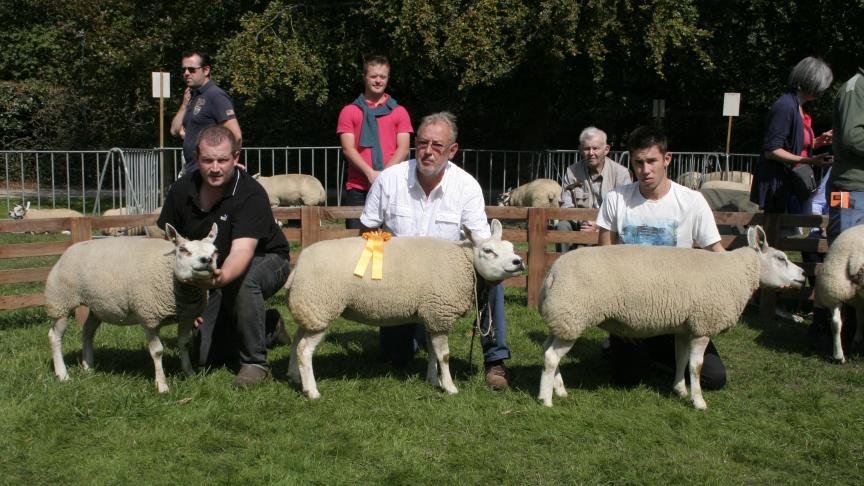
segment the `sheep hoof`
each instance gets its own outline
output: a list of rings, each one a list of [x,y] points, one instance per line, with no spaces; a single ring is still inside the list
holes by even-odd
[[[447,394],[452,395],[458,394],[458,389],[454,386],[455,387],[445,388],[444,389],[444,390]]]
[[[539,397],[540,400],[543,406],[551,408],[552,406],[552,399],[550,398],[545,398]]]
[[[688,391],[685,384],[681,383],[682,384],[676,385],[673,388],[674,392],[680,397],[685,399],[688,395]]]
[[[57,375],[58,380],[61,381],[69,381],[70,379],[70,378],[67,372],[62,375]]]
[[[169,392],[169,388],[167,385],[163,384],[157,384],[157,392],[161,394],[167,393]]]
[[[312,390],[306,392],[307,397],[311,400],[316,400],[320,398],[321,397],[320,393],[316,390]]]
[[[701,399],[697,400],[693,400],[693,405],[696,410],[705,410],[707,409],[707,405],[705,401]]]

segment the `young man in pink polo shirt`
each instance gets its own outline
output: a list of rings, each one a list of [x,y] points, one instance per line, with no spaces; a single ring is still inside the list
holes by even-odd
[[[347,194],[342,204],[348,206],[360,206],[364,205],[369,188],[382,169],[406,160],[410,145],[410,135],[413,130],[408,112],[385,92],[389,80],[390,64],[385,56],[375,55],[365,59],[363,68],[364,93],[351,103],[343,107],[338,118],[337,129],[343,153],[348,163],[348,174],[345,187]],[[361,227],[358,219],[348,219],[345,228],[357,229]]]

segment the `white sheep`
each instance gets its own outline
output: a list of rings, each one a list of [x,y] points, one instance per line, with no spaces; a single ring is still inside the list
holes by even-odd
[[[267,193],[271,207],[282,206],[316,206],[325,204],[327,197],[326,191],[320,181],[313,176],[302,174],[287,174],[264,177],[257,174],[253,176],[264,188]]]
[[[680,174],[676,179],[677,183],[683,186],[691,189],[698,190],[702,183],[703,177],[702,172],[689,171]]]
[[[832,318],[833,344],[833,358],[841,363],[845,362],[841,339],[842,324],[841,307],[844,302],[856,309],[857,321],[856,331],[853,342],[859,345],[864,339],[864,225],[857,225],[843,231],[832,243],[817,276],[814,294],[816,305],[830,309]]]
[[[74,210],[65,208],[37,209],[30,209],[30,202],[28,201],[23,205],[15,205],[9,213],[10,219],[40,219],[63,218],[73,217],[78,218],[83,217],[83,214]]]
[[[218,228],[213,224],[210,234],[202,240],[186,240],[167,224],[166,231],[175,242],[145,238],[123,237],[84,241],[70,246],[52,268],[45,285],[46,312],[55,321],[48,334],[52,352],[55,373],[60,380],[69,380],[62,352],[62,338],[68,323],[68,317],[78,305],[89,306],[89,314],[82,331],[82,367],[87,370],[93,367],[93,337],[102,321],[123,325],[142,324],[147,334],[149,351],[154,363],[156,387],[160,393],[168,392],[168,388],[162,364],[162,344],[159,338],[160,327],[169,322],[177,322],[182,366],[186,375],[194,373],[189,355],[188,345],[194,320],[202,314],[206,305],[207,291],[185,282],[210,279],[216,267],[216,248],[213,244]]]
[[[499,206],[535,207],[542,208],[558,208],[560,203],[559,198],[561,194],[561,187],[559,183],[550,179],[537,179],[504,193],[499,196]]]
[[[743,171],[718,171],[705,174],[702,178],[702,185],[710,181],[724,181],[737,182],[745,186],[747,191],[749,192],[753,177],[751,173]]]
[[[618,245],[583,248],[564,254],[554,263],[545,280],[540,293],[540,312],[551,333],[543,345],[545,361],[540,383],[539,398],[545,406],[552,406],[552,393],[564,397],[566,393],[559,367],[560,361],[586,329],[597,326],[622,337],[643,338],[665,334],[675,334],[676,370],[673,388],[682,398],[687,396],[684,373],[689,361],[693,405],[697,409],[706,409],[699,381],[704,354],[709,338],[735,326],[749,298],[758,287],[773,288],[788,286],[800,287],[804,282],[803,270],[790,262],[784,253],[766,245],[761,227],[748,228],[749,246],[728,252],[717,253],[699,249],[626,245]],[[762,233],[763,243],[758,243],[758,233]]]
[[[448,333],[457,319],[466,313],[475,302],[475,290],[479,282],[497,283],[522,272],[524,268],[522,259],[514,253],[512,243],[501,240],[502,228],[498,220],[492,220],[492,237],[479,241],[470,235],[468,241],[458,242],[428,237],[396,237],[384,243],[383,280],[371,280],[368,270],[362,279],[352,274],[365,246],[365,240],[358,237],[318,242],[304,249],[285,286],[289,288],[288,303],[298,328],[289,363],[289,378],[302,384],[303,392],[311,399],[320,397],[313,374],[312,356],[331,321],[340,315],[347,319],[375,326],[389,326],[410,323],[420,323],[426,326],[428,359],[426,380],[452,394],[458,393],[449,371]]]
[[[154,224],[150,225],[129,227],[119,227],[101,228],[101,234],[108,236],[133,236],[146,235],[150,237],[164,239],[165,233]],[[126,207],[120,207],[118,208],[112,208],[107,210],[102,213],[102,217],[109,216],[115,216],[131,214]],[[149,214],[159,215],[162,211],[160,206]]]

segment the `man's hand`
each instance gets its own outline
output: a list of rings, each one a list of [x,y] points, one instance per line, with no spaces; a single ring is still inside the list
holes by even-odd
[[[597,226],[595,221],[591,220],[585,220],[581,222],[580,231],[585,232],[595,232],[599,231],[599,227]]]
[[[379,171],[372,169],[366,173],[366,176],[370,184],[374,182],[380,174],[381,171]]]
[[[187,107],[189,102],[191,98],[191,88],[187,87],[188,88],[185,88],[182,100],[181,107]]]
[[[210,279],[205,280],[197,279],[191,279],[184,282],[199,288],[208,290],[217,288],[224,287],[222,270],[218,268],[214,270],[213,275]]]

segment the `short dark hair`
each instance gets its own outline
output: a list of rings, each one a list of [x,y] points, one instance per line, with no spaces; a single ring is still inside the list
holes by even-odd
[[[389,67],[390,65],[388,58],[382,55],[375,54],[367,57],[364,59],[362,72],[365,77],[366,73],[367,75],[368,67],[372,65],[385,65]]]
[[[657,145],[660,152],[664,154],[667,152],[667,139],[665,133],[659,128],[654,126],[646,125],[635,128],[629,135],[627,141],[627,147],[629,151],[647,149]]]
[[[237,154],[240,150],[240,143],[231,130],[221,125],[212,125],[205,128],[200,132],[196,141],[195,150],[195,159],[197,160],[199,153],[199,147],[202,142],[206,142],[207,146],[215,146],[220,144],[227,140],[230,142],[232,154]]]
[[[212,67],[210,55],[204,51],[195,49],[191,50],[186,50],[182,52],[181,56],[181,60],[196,55],[200,57],[201,61],[201,66]]]

